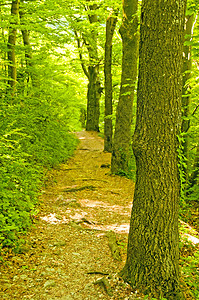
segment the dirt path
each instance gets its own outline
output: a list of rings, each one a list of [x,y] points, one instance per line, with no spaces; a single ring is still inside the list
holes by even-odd
[[[25,238],[26,242],[20,254],[8,257],[8,263],[0,269],[0,282],[1,288],[0,299],[36,299],[41,300],[46,299],[50,300],[59,299],[68,300],[77,299],[87,299],[91,300],[104,299],[132,299],[130,287],[117,278],[117,272],[122,269],[125,259],[125,252],[132,199],[134,185],[132,181],[122,177],[110,175],[110,154],[103,152],[103,140],[95,133],[82,131],[77,134],[80,144],[73,158],[67,163],[61,165],[59,169],[50,172],[47,186],[41,198],[41,209],[35,225]],[[110,230],[115,231],[121,254],[122,260],[118,261],[113,258],[109,245],[107,234]],[[102,279],[101,284],[96,281]],[[109,282],[110,286],[105,284]]]

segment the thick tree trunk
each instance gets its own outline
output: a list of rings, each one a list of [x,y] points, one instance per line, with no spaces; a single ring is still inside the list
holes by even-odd
[[[8,74],[9,80],[8,78],[8,83],[11,89],[11,93],[14,97],[14,95],[16,91],[17,75],[16,60],[15,53],[16,35],[17,31],[16,26],[18,22],[19,6],[19,0],[13,0],[11,6],[11,20],[9,32],[8,41],[8,46],[7,44],[8,50]]]
[[[89,80],[87,96],[87,111],[86,130],[89,131],[99,131],[99,119],[100,113],[99,102],[101,94],[100,91],[99,71],[99,67],[97,66],[89,66],[88,70],[89,74]]]
[[[140,36],[140,58],[139,71],[136,127],[133,139],[133,149],[136,159],[137,166],[135,192],[131,217],[126,264],[122,272],[123,278],[129,282],[131,286],[157,298],[164,297],[170,300],[182,300],[183,296],[180,291],[179,286],[179,244],[178,221],[178,206],[180,195],[180,183],[178,167],[178,143],[177,136],[180,132],[181,126],[182,69],[183,32],[186,1],[182,0],[161,1],[157,0],[143,0],[142,4]]]
[[[115,131],[114,135],[112,156],[111,165],[111,172],[113,173],[128,172],[129,151],[131,140],[132,109],[135,86],[137,75],[137,66],[138,34],[137,29],[138,25],[137,10],[137,0],[123,0],[123,22],[120,28],[120,33],[122,38],[123,48],[122,70],[121,81],[121,85],[120,92],[119,101],[116,114],[116,120]]]
[[[190,123],[189,116],[190,118],[190,112],[189,108],[190,106],[190,102],[191,90],[188,81],[191,77],[192,62],[191,57],[191,45],[184,45],[183,50],[183,86],[182,95],[183,93],[182,102],[182,126],[181,130],[184,135],[184,142],[182,143],[183,149],[183,154],[186,160],[187,168],[183,169],[185,175],[186,183],[188,183],[188,172],[189,152],[188,150],[189,146],[189,141],[187,133],[189,129]],[[190,41],[192,37],[192,33],[194,21],[194,14],[186,16],[185,23],[185,41]]]
[[[105,108],[104,129],[104,151],[111,152],[112,150],[112,117],[111,119],[112,113],[112,71],[111,73],[112,65],[112,40],[117,20],[116,16],[112,17],[112,12],[107,19],[106,22],[106,32],[105,53],[104,71],[105,79]]]
[[[101,91],[99,75],[99,67],[97,47],[97,37],[98,33],[95,25],[97,24],[98,20],[96,12],[97,8],[97,4],[93,4],[88,6],[88,7],[91,12],[92,13],[88,13],[88,16],[91,27],[90,33],[85,37],[86,43],[88,49],[89,57],[88,80],[89,80],[87,96],[87,112],[86,131],[99,131],[99,124],[100,106],[99,102],[101,95]],[[89,2],[91,0],[86,0]]]

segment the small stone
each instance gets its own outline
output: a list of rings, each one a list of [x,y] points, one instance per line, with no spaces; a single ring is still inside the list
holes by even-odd
[[[50,273],[56,272],[55,271],[55,269],[53,268],[49,268],[47,266],[45,270]]]
[[[56,284],[57,283],[53,280],[49,280],[44,283],[44,288],[54,287]]]
[[[13,278],[13,281],[17,281],[19,278],[16,274]]]
[[[54,245],[54,246],[58,246],[56,247],[61,246],[59,247],[64,246],[66,245],[66,242],[64,241],[57,241],[59,242],[55,242]]]

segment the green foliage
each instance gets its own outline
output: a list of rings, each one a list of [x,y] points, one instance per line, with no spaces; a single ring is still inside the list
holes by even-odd
[[[16,105],[12,105],[4,104],[0,117],[1,123],[0,138],[0,178],[1,186],[0,197],[1,201],[0,210],[0,233],[1,247],[6,246],[15,246],[19,234],[29,228],[32,222],[32,218],[38,199],[39,189],[43,175],[43,167],[52,167],[63,161],[68,159],[72,154],[77,144],[77,139],[68,132],[68,127],[66,119],[60,108],[47,101],[32,97],[31,99],[24,99],[23,103]],[[59,112],[63,114],[61,117]]]
[[[36,98],[32,99],[28,99],[24,102],[22,107],[19,107],[20,113],[18,114],[17,123],[20,127],[24,127],[24,131],[30,137],[22,141],[22,146],[25,152],[30,155],[29,161],[30,160],[34,163],[41,164],[44,166],[54,166],[63,161],[68,159],[72,155],[73,151],[76,146],[76,140],[69,132],[67,116],[63,113],[63,109],[60,108],[58,104],[46,101],[39,99]]]
[[[183,284],[189,293],[194,299],[198,299],[199,297],[199,250],[196,251],[191,255],[183,257],[181,257],[181,268],[183,279]],[[190,247],[190,245],[187,246]],[[193,247],[192,244],[191,247]]]
[[[52,14],[52,2],[22,2],[20,8],[24,12],[23,21],[17,23],[17,39],[15,49],[17,73],[17,83],[16,94],[12,97],[8,92],[7,51],[8,29],[12,20],[10,13],[10,4],[1,5],[1,16],[0,21],[2,30],[0,37],[0,60],[2,66],[0,72],[2,80],[0,84],[1,101],[0,124],[0,247],[15,247],[19,241],[19,235],[30,227],[32,222],[32,217],[36,212],[39,192],[46,168],[53,167],[69,158],[72,154],[77,144],[77,140],[71,132],[81,129],[80,118],[80,111],[85,108],[86,90],[86,83],[81,72],[81,66],[77,64],[77,56],[74,50],[74,39],[67,33],[68,21],[62,17],[68,9],[65,4],[63,9],[58,3],[54,3],[54,9]],[[25,30],[29,33],[30,45],[24,46],[21,30]],[[65,42],[71,43],[65,49]]]
[[[27,138],[27,137],[21,130],[16,127],[16,121],[9,119],[9,109],[4,107],[0,114],[1,125],[0,136],[0,185],[1,183],[0,196],[1,201],[0,210],[0,239],[1,246],[14,246],[19,232],[20,233],[30,227],[31,221],[31,215],[37,201],[38,189],[41,183],[41,179],[42,171],[36,166],[31,165],[28,161],[28,156],[22,149],[20,143],[23,140]]]

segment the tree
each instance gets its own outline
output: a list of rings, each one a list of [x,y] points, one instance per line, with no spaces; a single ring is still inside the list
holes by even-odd
[[[192,34],[194,23],[195,18],[195,14],[191,12],[191,15],[187,15],[185,21],[185,42],[183,52],[183,80],[182,101],[182,126],[181,130],[184,135],[184,140],[182,144],[183,150],[183,154],[186,161],[188,164],[189,153],[189,149],[188,132],[190,125],[190,105],[191,89],[189,84],[189,80],[191,77],[192,62],[191,51],[191,47],[190,42],[192,38]],[[188,183],[188,165],[187,167],[183,169],[185,176],[186,183]]]
[[[180,196],[180,183],[178,165],[178,137],[181,127],[182,67],[182,59],[184,31],[185,0],[175,1],[143,0],[142,4],[141,17],[139,57],[139,67],[136,126],[133,138],[133,150],[135,155],[137,170],[133,206],[131,215],[126,264],[121,273],[124,279],[130,283],[132,287],[138,289],[157,298],[164,297],[168,299],[182,300],[183,296],[180,291],[179,286],[179,243],[178,220],[178,208]]]
[[[14,95],[16,90],[17,76],[16,62],[15,53],[15,49],[16,39],[17,29],[16,27],[18,22],[19,6],[19,0],[12,0],[11,7],[11,19],[9,31],[8,42],[8,46],[7,44],[8,50],[8,83],[12,91],[11,90],[12,95]]]
[[[32,82],[32,86],[36,86],[36,77],[33,70],[32,53],[32,48],[30,42],[30,33],[28,29],[27,28],[28,22],[26,19],[26,13],[25,4],[23,0],[21,2],[21,3],[19,11],[20,21],[22,36],[24,47],[25,53],[26,67],[27,81],[28,83],[31,78]]]
[[[104,151],[111,152],[112,150],[112,132],[113,128],[112,123],[112,41],[115,28],[117,21],[117,17],[113,15],[113,14],[112,10],[106,21],[106,32],[105,53],[104,65],[105,87],[105,108],[104,129]]]
[[[83,21],[83,26],[79,25],[79,29],[73,28],[77,42],[79,52],[79,56],[82,68],[84,73],[88,79],[87,102],[87,108],[86,131],[99,131],[99,126],[100,106],[99,102],[101,95],[102,90],[101,87],[99,72],[99,68],[98,47],[97,43],[98,31],[98,18],[97,13],[98,5],[87,0],[84,6],[87,16],[89,22],[89,26],[85,27]],[[88,53],[88,67],[87,67],[83,58],[82,51],[82,46],[86,46]],[[76,22],[72,22],[74,26],[77,26],[77,17]],[[81,17],[78,23],[81,24]],[[78,35],[78,33],[78,29],[80,31]],[[82,45],[80,44],[82,40]]]
[[[127,172],[128,169],[129,151],[131,140],[132,109],[136,78],[137,80],[137,61],[138,39],[138,34],[137,30],[138,24],[137,10],[138,0],[123,0],[123,20],[122,24],[120,28],[120,32],[122,39],[123,47],[122,70],[121,81],[121,85],[118,105],[117,107],[116,118],[115,131],[114,135],[112,156],[111,163],[111,169],[112,173]]]

